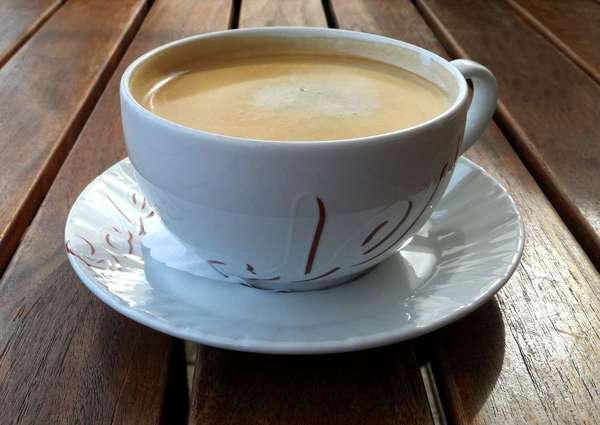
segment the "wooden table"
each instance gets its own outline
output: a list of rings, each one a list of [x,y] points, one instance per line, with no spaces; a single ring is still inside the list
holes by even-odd
[[[179,0],[5,0],[0,3],[0,280],[0,424],[157,424],[381,424],[474,423],[497,424],[600,424],[600,153],[600,4],[591,0],[512,0],[491,2],[428,0]],[[182,342],[134,323],[107,308],[81,285],[69,266],[62,241],[65,216],[83,186],[125,154],[121,133],[117,86],[124,67],[145,50],[183,36],[222,29],[267,25],[331,26],[382,34],[417,44],[447,57],[470,57],[490,67],[500,83],[500,103],[494,122],[468,156],[488,170],[514,195],[524,219],[528,237],[522,262],[510,281],[491,302],[463,320],[417,340],[359,353],[307,357],[252,355],[199,346],[190,400],[186,388]]]

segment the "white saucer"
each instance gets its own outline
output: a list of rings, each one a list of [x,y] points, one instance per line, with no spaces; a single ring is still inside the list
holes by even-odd
[[[134,180],[132,166],[127,159],[119,162],[94,180],[81,194],[72,208],[66,223],[65,238],[69,260],[84,284],[105,303],[131,319],[167,334],[208,345],[244,351],[293,354],[343,352],[384,345],[412,338],[432,331],[464,316],[486,302],[503,286],[515,269],[522,253],[524,238],[523,225],[512,198],[493,178],[472,162],[462,158],[458,162],[448,189],[428,222],[407,246],[365,275],[350,283],[326,290],[297,293],[285,293],[265,291],[227,282],[213,281],[170,268],[150,258],[143,260],[141,242],[142,235],[162,227],[160,220],[150,209]]]

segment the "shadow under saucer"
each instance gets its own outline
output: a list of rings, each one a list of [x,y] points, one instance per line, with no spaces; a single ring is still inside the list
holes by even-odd
[[[196,412],[190,423],[297,424],[376,424],[389,425],[401,423],[429,423],[430,413],[420,376],[411,347],[404,343],[359,352],[313,356],[291,356],[245,353],[199,346],[194,381],[191,412]]]
[[[470,424],[487,401],[498,382],[505,358],[505,330],[503,318],[498,302],[495,297],[470,315],[426,337],[430,360],[442,401],[449,415]]]

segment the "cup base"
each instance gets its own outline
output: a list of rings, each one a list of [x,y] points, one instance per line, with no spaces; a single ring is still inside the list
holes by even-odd
[[[197,253],[194,249],[178,238],[165,227],[157,219],[155,222],[147,224],[147,233],[143,238],[141,242],[142,257],[162,264],[167,267],[182,271],[200,277],[215,281],[221,281],[229,284],[240,285],[262,290],[276,292],[300,292],[322,290],[348,283],[369,272],[374,266],[367,269],[363,269],[348,275],[329,277],[324,276],[312,279],[297,281],[283,281],[279,279],[258,278],[252,279],[234,275],[225,270],[221,270],[221,264],[208,261]]]
[[[276,292],[302,292],[323,290],[349,283],[357,279],[370,272],[376,266],[374,266],[366,270],[362,270],[356,273],[326,280],[320,280],[313,282],[291,282],[287,283],[263,281],[243,282],[242,284],[256,289],[265,290]]]

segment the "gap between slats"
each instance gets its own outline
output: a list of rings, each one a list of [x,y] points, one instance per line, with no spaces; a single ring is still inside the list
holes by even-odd
[[[57,3],[51,8],[27,29],[25,34],[18,40],[8,49],[7,49],[3,55],[0,55],[0,68],[6,64],[19,50],[23,46],[43,25],[46,22],[54,15],[67,0],[62,0]]]
[[[413,348],[417,361],[420,370],[420,374],[427,397],[432,419],[435,425],[447,425],[447,414],[442,397],[440,393],[438,384],[436,381],[436,373],[434,373],[432,360],[430,354],[433,351],[429,334],[414,339],[410,343]]]
[[[546,26],[527,10],[516,2],[515,0],[506,0],[509,5],[534,29],[548,40],[570,59],[571,61],[598,83],[600,83],[600,73],[591,66]]]
[[[327,23],[328,27],[338,29],[339,27],[338,21],[334,11],[333,6],[331,3],[331,0],[322,0],[322,3]]]
[[[232,2],[231,13],[228,25],[228,29],[237,29],[239,26],[241,7],[242,0],[231,0]]]

